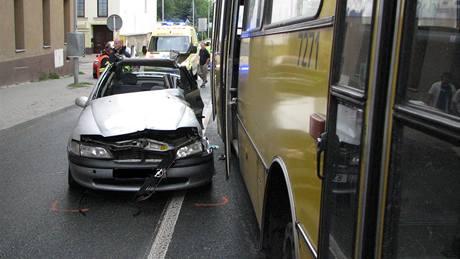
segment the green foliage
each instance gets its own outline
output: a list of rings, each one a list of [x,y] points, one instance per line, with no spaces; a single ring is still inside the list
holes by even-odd
[[[38,80],[41,81],[47,80],[48,78],[48,74],[46,73],[41,73]]]
[[[80,82],[76,84],[74,83],[69,84],[68,87],[73,88],[79,88],[88,87],[92,86],[92,83],[88,82]]]
[[[52,79],[58,79],[60,78],[59,74],[58,74],[54,72],[51,72],[47,73],[41,73],[38,80],[41,81]]]
[[[165,8],[164,7],[165,16],[165,20],[170,21],[186,21],[187,19],[192,23],[192,0],[164,0]],[[208,5],[211,17],[213,12],[212,7],[212,0],[195,0],[195,26],[197,26],[197,18],[207,18],[208,14]],[[162,9],[161,7],[162,1],[157,1],[158,4],[157,13],[158,20],[161,21],[162,15]]]
[[[54,72],[50,72],[48,78],[51,79],[59,79],[60,78],[59,74],[58,74]]]

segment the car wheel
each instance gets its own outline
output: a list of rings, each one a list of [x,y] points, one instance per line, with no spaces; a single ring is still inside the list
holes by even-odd
[[[204,191],[207,191],[212,189],[213,185],[213,181],[211,179],[209,182],[199,187],[198,188]]]
[[[97,79],[97,74],[94,70],[93,72],[93,78],[96,79]]]
[[[295,247],[293,235],[293,225],[292,223],[288,223],[285,228],[285,230],[283,244],[282,258],[285,259],[291,259],[295,258]]]
[[[76,182],[71,173],[70,168],[68,170],[68,182],[69,188],[74,190],[83,189],[83,187],[79,184]]]

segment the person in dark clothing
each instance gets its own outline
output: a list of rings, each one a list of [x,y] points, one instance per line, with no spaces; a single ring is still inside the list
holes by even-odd
[[[430,105],[444,112],[449,113],[451,108],[451,103],[454,95],[456,91],[456,87],[452,84],[450,79],[452,74],[446,72],[442,74],[440,81],[433,83],[429,91],[430,99]]]
[[[204,43],[203,42],[200,44],[199,59],[198,74],[202,81],[201,87],[203,87],[206,85],[207,81],[208,64],[210,60],[210,55]]]
[[[117,38],[114,41],[114,46],[112,54],[110,56],[110,62],[113,63],[115,62],[122,57],[130,58],[131,56],[130,52],[127,50],[126,46],[123,45],[123,41],[121,39]]]

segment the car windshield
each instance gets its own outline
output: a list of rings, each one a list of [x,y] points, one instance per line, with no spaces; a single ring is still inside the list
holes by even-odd
[[[104,85],[101,89],[99,96],[103,97],[112,95],[146,91],[154,91],[182,87],[180,79],[180,73],[179,69],[173,68],[156,67],[148,66],[142,66],[126,65],[119,69],[115,69],[108,75]]]
[[[149,51],[152,52],[157,52],[168,51],[172,50],[177,51],[181,53],[187,52],[188,49],[190,45],[190,40],[188,36],[152,36],[149,45]]]

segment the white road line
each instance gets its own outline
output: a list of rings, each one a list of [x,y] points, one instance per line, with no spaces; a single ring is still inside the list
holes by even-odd
[[[181,192],[175,193],[163,211],[162,216],[161,223],[147,258],[150,259],[164,259],[167,253],[169,245],[172,239],[174,231],[180,212],[185,196],[186,192]],[[205,119],[203,123],[204,125],[204,133],[206,129],[212,115],[212,110],[207,107]]]
[[[185,196],[185,192],[181,192],[175,194],[173,198],[169,201],[167,206],[160,226],[147,259],[161,259],[165,258],[171,240],[173,235],[175,226],[179,216],[183,201]]]

